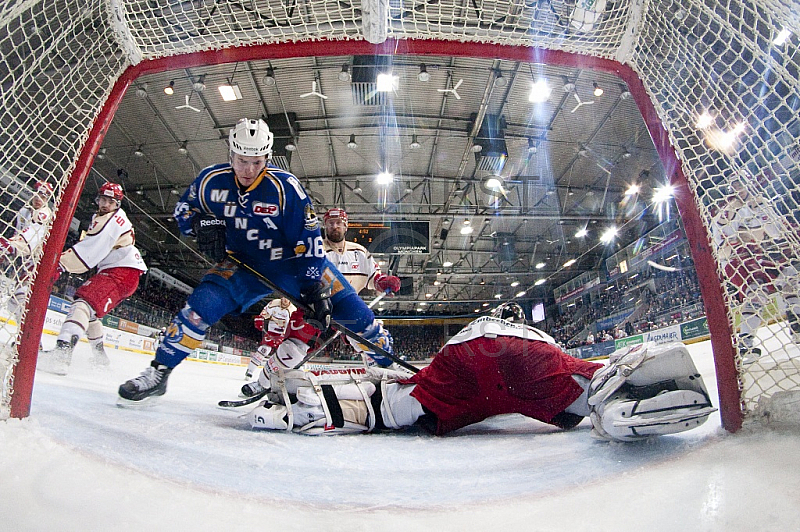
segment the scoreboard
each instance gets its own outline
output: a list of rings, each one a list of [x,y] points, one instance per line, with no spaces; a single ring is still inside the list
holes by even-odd
[[[370,222],[366,223],[348,222],[347,240],[355,242],[363,246],[373,254],[386,254],[390,255],[411,254],[430,254],[429,221],[387,221],[385,222]]]

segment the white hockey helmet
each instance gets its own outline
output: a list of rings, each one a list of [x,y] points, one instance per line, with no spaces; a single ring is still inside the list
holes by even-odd
[[[271,156],[274,137],[266,123],[260,119],[245,119],[240,120],[230,131],[229,136],[230,151],[244,156]]]
[[[526,320],[523,308],[517,302],[506,302],[495,308],[490,314],[490,316],[508,321],[514,323],[519,323],[524,324]]]

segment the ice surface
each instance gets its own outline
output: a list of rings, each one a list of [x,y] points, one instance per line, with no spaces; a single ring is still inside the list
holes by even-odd
[[[245,368],[185,361],[171,374],[168,393],[152,408],[117,408],[116,388],[148,366],[151,357],[108,348],[112,368],[102,371],[89,367],[89,345],[80,343],[67,377],[37,373],[31,418],[0,423],[0,522],[5,530],[229,530],[238,529],[407,530],[411,528],[446,530],[522,529],[529,530],[617,530],[634,527],[645,530],[745,530],[795,529],[800,521],[800,435],[749,429],[732,436],[721,429],[717,413],[702,427],[686,433],[633,444],[608,444],[591,439],[588,422],[567,433],[519,416],[499,416],[440,439],[420,432],[381,435],[314,437],[250,430],[242,417],[249,407],[230,412],[216,407],[218,400],[236,398]],[[689,346],[716,404],[716,388],[709,342]]]

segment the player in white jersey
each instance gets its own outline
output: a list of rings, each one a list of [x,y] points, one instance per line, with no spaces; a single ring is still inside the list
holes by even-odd
[[[108,365],[109,361],[103,347],[104,332],[101,318],[117,306],[120,302],[134,293],[138,286],[140,276],[147,268],[135,243],[134,229],[126,214],[121,208],[121,202],[124,197],[122,187],[118,184],[107,182],[100,187],[96,201],[98,208],[83,239],[60,255],[56,278],[63,272],[82,273],[96,267],[98,272],[88,279],[77,291],[61,329],[54,350],[40,351],[37,369],[59,375],[66,375],[74,347],[82,335],[86,334],[93,351],[92,362],[96,365]]]
[[[366,288],[380,292],[390,291],[395,293],[400,290],[400,279],[395,276],[382,274],[379,266],[365,246],[344,239],[348,228],[348,214],[341,208],[331,208],[324,215],[323,219],[325,231],[324,248],[328,260],[334,264],[358,293]]]
[[[48,201],[53,194],[53,186],[46,182],[38,182],[29,206],[22,207],[17,215],[15,222],[16,235],[7,239],[0,236],[0,254],[11,262],[16,256],[22,259],[22,266],[17,276],[16,289],[7,302],[9,311],[13,314],[19,324],[30,282],[29,276],[34,270],[35,265],[34,256],[44,240],[52,214]]]
[[[764,321],[760,313],[768,303],[770,294],[779,293],[786,306],[786,317],[794,343],[800,343],[800,293],[798,285],[798,271],[800,267],[800,259],[792,254],[786,235],[797,235],[797,228],[790,228],[787,221],[775,211],[765,199],[756,197],[747,190],[748,182],[754,178],[738,172],[732,179],[731,186],[734,194],[712,219],[712,235],[726,275],[739,290],[738,297],[741,302],[740,344],[739,351],[744,363],[753,363],[761,354],[761,349],[756,346],[756,333]]]
[[[269,302],[254,320],[255,329],[262,331],[262,340],[256,353],[252,355],[246,371],[245,379],[250,379],[255,371],[264,364],[267,358],[285,339],[291,314],[296,310],[288,298],[282,297]]]

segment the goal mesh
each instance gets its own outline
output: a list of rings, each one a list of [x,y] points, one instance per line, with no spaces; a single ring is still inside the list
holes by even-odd
[[[498,58],[524,57],[535,62],[547,52],[569,55],[575,65],[600,59],[632,74],[626,81],[642,88],[636,99],[673,180],[686,194],[678,199],[702,285],[720,383],[724,425],[733,431],[761,397],[800,387],[800,358],[785,316],[798,276],[788,268],[798,253],[797,211],[800,194],[796,115],[800,93],[798,82],[796,3],[775,1],[650,0],[442,1],[365,0],[356,4],[339,1],[214,1],[32,0],[5,2],[0,9],[0,172],[4,202],[0,203],[0,234],[12,237],[16,212],[27,202],[37,181],[47,180],[55,186],[56,221],[46,245],[32,253],[39,270],[36,285],[19,260],[3,262],[0,373],[4,374],[0,417],[28,415],[25,397],[14,414],[12,396],[31,394],[35,341],[43,322],[43,303],[51,273],[93,156],[132,71],[176,68],[181,58],[221,50],[234,50],[242,57],[259,46],[326,42],[324,55],[338,52],[341,43],[390,41],[420,44],[418,53],[457,52],[478,44],[496,46],[480,49]],[[736,210],[731,181],[743,176],[744,186],[779,232],[740,227],[720,245],[710,238],[722,212]],[[763,355],[753,364],[742,364],[739,331],[742,309],[759,322],[755,341]],[[19,331],[7,302],[14,291],[34,299]],[[774,43],[783,28],[794,32],[785,44]],[[698,120],[705,109],[713,113],[710,123],[699,128]],[[14,384],[25,375],[25,391]],[[231,56],[215,55],[213,61],[231,60]]]

